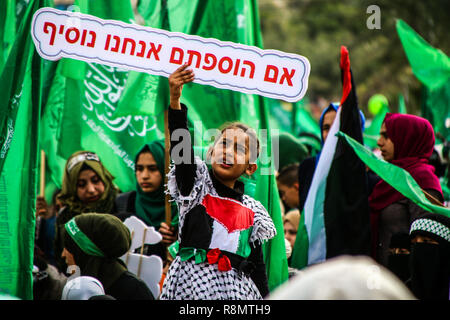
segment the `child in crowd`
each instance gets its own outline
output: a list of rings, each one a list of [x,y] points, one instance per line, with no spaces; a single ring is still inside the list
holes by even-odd
[[[212,161],[210,171],[205,162],[194,156],[187,125],[187,107],[180,103],[181,92],[184,84],[193,81],[195,73],[185,64],[176,70],[169,78],[170,93],[169,128],[172,139],[175,130],[184,130],[187,138],[171,142],[171,158],[174,164],[168,174],[168,192],[179,207],[179,231],[178,240],[170,249],[176,256],[170,267],[162,289],[160,300],[183,299],[260,299],[268,294],[267,276],[261,248],[262,242],[274,238],[276,231],[273,222],[265,209],[259,202],[244,194],[244,184],[238,180],[243,174],[251,175],[256,171],[259,142],[254,131],[240,123],[233,123],[222,130],[220,135],[208,152],[208,160]]]
[[[300,201],[299,194],[299,190],[298,171],[299,165],[296,163],[287,166],[283,168],[280,172],[277,177],[277,185],[280,193],[280,197],[282,200],[285,207],[285,213],[292,209],[298,209]]]

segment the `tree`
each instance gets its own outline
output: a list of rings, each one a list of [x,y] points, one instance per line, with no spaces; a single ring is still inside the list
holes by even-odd
[[[380,92],[388,98],[391,111],[397,111],[397,101],[399,93],[404,96],[408,113],[420,114],[422,86],[414,76],[395,30],[395,22],[397,18],[403,19],[433,46],[447,53],[450,51],[450,40],[447,35],[450,25],[447,14],[450,10],[450,2],[443,0],[420,2],[409,0],[403,1],[373,0],[346,0],[337,2],[329,0],[314,1],[306,0],[288,0],[284,1],[268,0],[260,0],[259,5],[265,49],[276,49],[287,52],[297,53],[305,56],[310,60],[311,66],[310,82],[307,95],[313,103],[323,97],[328,101],[339,101],[340,83],[340,73],[336,63],[339,58],[340,45],[347,46],[352,56],[352,66],[355,71],[360,105],[367,115],[367,102],[372,95]],[[368,29],[366,23],[371,14],[366,11],[370,5],[376,5],[380,8],[381,22],[381,29]]]

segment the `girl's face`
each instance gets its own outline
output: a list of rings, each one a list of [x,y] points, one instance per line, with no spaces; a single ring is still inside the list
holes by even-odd
[[[105,186],[103,182],[97,174],[93,170],[89,169],[85,169],[79,173],[77,184],[77,196],[82,202],[86,204],[95,202],[99,200],[105,190]]]
[[[249,164],[250,155],[249,139],[242,129],[227,129],[220,137],[214,146],[211,155],[211,163],[213,171],[217,179],[227,186],[233,188],[236,180],[244,173],[250,175],[256,171],[256,164]]]
[[[148,152],[140,154],[137,160],[136,167],[136,177],[137,181],[143,192],[147,193],[156,191],[160,186],[162,182],[162,175],[158,169],[157,164],[152,154]]]
[[[394,160],[394,144],[390,138],[387,135],[386,127],[384,123],[383,123],[380,129],[380,137],[377,142],[377,144],[380,149],[382,156],[384,160],[389,162],[393,160]]]

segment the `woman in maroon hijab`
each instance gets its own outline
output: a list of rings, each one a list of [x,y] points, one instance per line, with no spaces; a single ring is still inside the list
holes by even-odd
[[[435,142],[434,132],[432,126],[426,119],[412,115],[387,113],[383,124],[380,130],[380,137],[378,141],[378,145],[385,160],[408,171],[423,190],[442,202],[443,196],[439,180],[434,173],[434,167],[427,162],[432,154]],[[400,233],[408,233],[412,221],[420,215],[426,212],[401,194],[384,181],[380,180],[375,187],[369,198],[371,213],[373,255],[376,260],[384,266],[388,266],[389,247],[392,235]]]

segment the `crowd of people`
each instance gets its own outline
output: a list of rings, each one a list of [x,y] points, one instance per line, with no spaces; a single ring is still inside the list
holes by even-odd
[[[370,207],[372,254],[365,257],[341,257],[299,270],[291,267],[291,256],[299,231],[299,224],[316,166],[321,152],[299,142],[296,137],[284,133],[279,137],[280,147],[277,181],[281,204],[289,274],[287,283],[270,293],[262,249],[262,245],[276,235],[276,229],[270,215],[261,203],[245,194],[241,176],[255,174],[260,147],[256,132],[242,123],[232,123],[223,128],[208,152],[206,161],[194,156],[191,145],[187,151],[189,161],[175,162],[166,176],[164,141],[154,141],[143,146],[135,158],[136,190],[122,194],[114,184],[114,176],[103,165],[99,155],[91,151],[78,151],[67,160],[61,190],[56,191],[49,205],[42,196],[37,198],[36,207],[37,222],[34,263],[34,300],[80,299],[141,300],[208,299],[449,299],[450,263],[450,217],[427,212],[367,169],[368,202]],[[444,198],[435,168],[428,162],[434,151],[435,140],[433,129],[429,122],[421,117],[388,113],[381,128],[378,146],[384,160],[408,171],[426,194],[438,204],[444,205]],[[154,296],[144,282],[128,270],[126,264],[119,258],[129,251],[131,243],[130,230],[122,223],[133,215],[162,234],[162,241],[154,245],[145,244],[139,251],[146,255],[158,255],[165,264],[160,296]],[[187,130],[188,107],[180,102],[183,85],[194,80],[194,72],[184,64],[169,77],[170,98],[169,129],[171,134],[176,130]],[[331,102],[324,110],[319,122],[323,147],[340,105]],[[166,221],[166,192],[171,196],[171,222]],[[379,271],[374,286],[368,284],[375,273],[363,271],[375,266]],[[171,141],[171,151],[178,150],[176,141]],[[361,111],[361,130],[364,130],[364,117]],[[78,277],[70,277],[75,270],[80,273]]]

